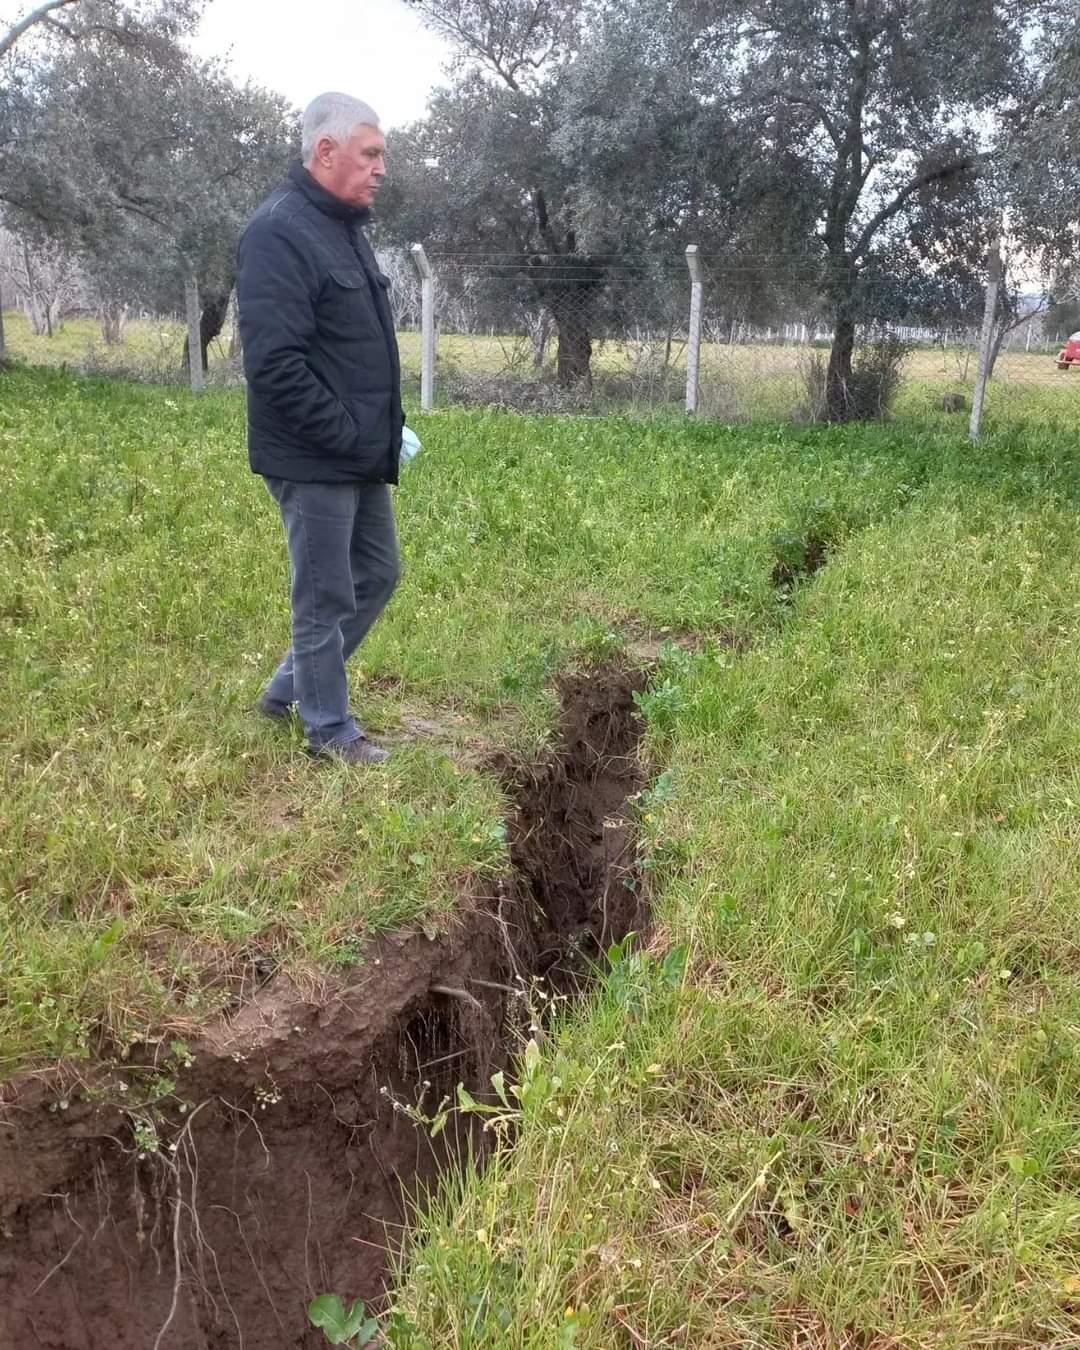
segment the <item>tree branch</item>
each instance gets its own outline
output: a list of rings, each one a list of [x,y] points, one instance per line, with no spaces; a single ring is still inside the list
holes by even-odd
[[[836,149],[840,151],[842,142],[839,130],[831,115],[823,104],[817,99],[780,85],[775,85],[762,88],[755,88],[751,94],[741,94],[728,102],[733,103],[764,103],[773,97],[798,106],[805,106],[815,113]]]
[[[11,27],[7,33],[0,39],[0,58],[6,55],[27,30],[36,24],[44,20],[51,11],[80,2],[80,0],[45,0],[45,2],[32,11]]]
[[[977,167],[981,157],[972,154],[963,156],[919,174],[901,189],[891,202],[882,207],[865,226],[851,255],[853,261],[863,257],[879,228],[903,209],[909,199],[923,188],[946,181],[960,174],[968,172]]]
[[[875,153],[868,153],[865,159],[865,166],[860,185],[860,193],[866,186],[872,174],[881,162],[882,157]]]
[[[550,225],[545,194],[542,189],[536,189],[533,193],[533,203],[538,231],[549,252],[554,255],[559,255],[558,242]]]
[[[43,20],[44,26],[50,30],[57,32],[70,41],[77,41],[79,35],[74,29],[54,17],[50,16]]]
[[[504,51],[489,33],[486,40],[474,32],[462,21],[451,14],[444,14],[437,5],[427,0],[410,0],[414,6],[427,21],[427,25],[459,45],[467,52],[487,65],[515,92],[520,92],[520,87],[514,77],[517,65],[504,66]]]

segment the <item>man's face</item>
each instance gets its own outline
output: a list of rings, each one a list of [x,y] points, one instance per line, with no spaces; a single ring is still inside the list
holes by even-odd
[[[373,204],[386,171],[385,156],[385,138],[376,127],[360,124],[345,143],[334,142],[330,137],[322,138],[315,147],[316,176],[325,188],[341,200],[357,207],[369,207]]]

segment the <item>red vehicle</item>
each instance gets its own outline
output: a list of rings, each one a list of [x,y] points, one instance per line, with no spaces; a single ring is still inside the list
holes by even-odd
[[[1072,365],[1080,365],[1080,332],[1074,332],[1068,339],[1065,345],[1058,354],[1057,361],[1057,368],[1064,371],[1068,371]]]

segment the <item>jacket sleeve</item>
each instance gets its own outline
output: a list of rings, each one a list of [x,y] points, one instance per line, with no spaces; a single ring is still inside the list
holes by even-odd
[[[348,454],[356,446],[358,431],[345,405],[314,375],[307,358],[316,331],[315,308],[319,282],[316,268],[291,239],[271,222],[256,220],[246,230],[238,247],[237,304],[245,376],[253,392],[291,426],[302,443],[330,453]]]

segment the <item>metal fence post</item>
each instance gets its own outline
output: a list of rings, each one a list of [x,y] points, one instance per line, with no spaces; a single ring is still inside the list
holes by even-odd
[[[434,392],[435,341],[434,316],[434,275],[429,261],[421,244],[416,243],[411,246],[410,252],[422,282],[422,308],[421,323],[422,339],[421,362],[421,409],[428,412],[433,408]]]
[[[200,323],[201,311],[198,283],[194,273],[189,273],[185,278],[185,299],[190,382],[191,390],[197,394],[202,392],[204,385],[201,344],[201,327]]]
[[[686,412],[696,413],[698,402],[702,298],[702,281],[698,245],[690,245],[684,250],[691,281],[691,297],[687,351]]]
[[[997,303],[1002,271],[1002,263],[1000,247],[1000,237],[995,236],[991,242],[988,263],[988,278],[982,327],[980,341],[976,383],[973,397],[969,433],[972,440],[977,440],[980,434],[986,389],[993,346],[994,325],[997,312]]]

